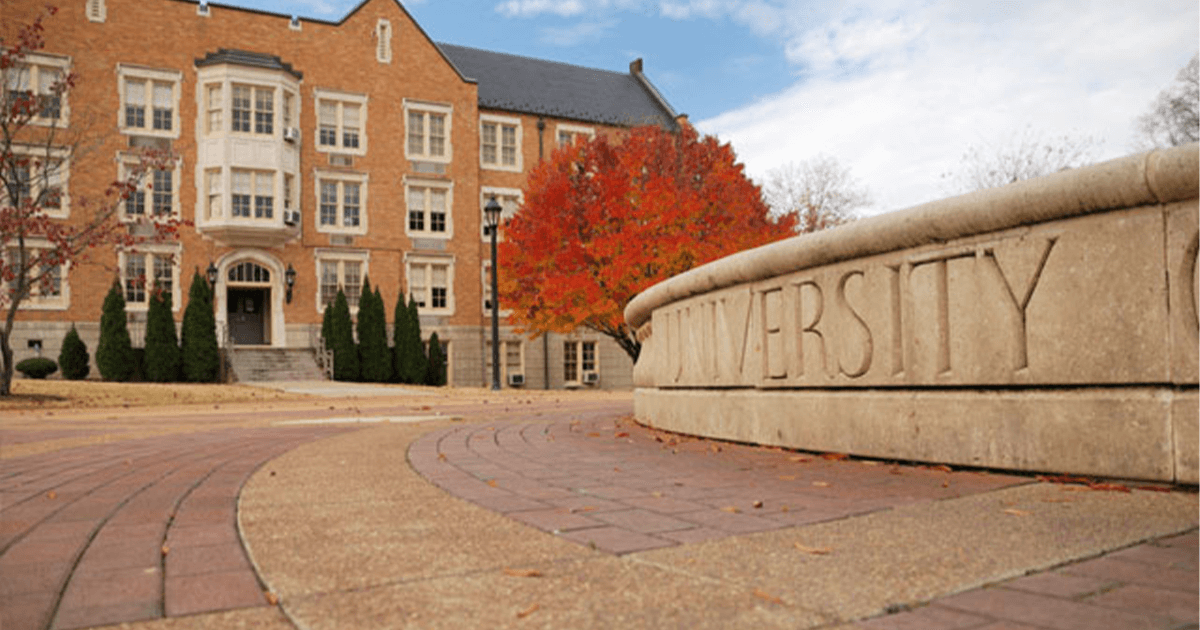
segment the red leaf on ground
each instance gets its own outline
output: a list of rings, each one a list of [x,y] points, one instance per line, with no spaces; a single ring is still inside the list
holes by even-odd
[[[535,612],[540,608],[540,604],[535,603],[525,609],[516,613],[516,618],[521,619],[527,617]]]
[[[823,459],[836,461],[848,459],[850,455],[843,453],[825,453],[820,455]]]
[[[1130,493],[1132,491],[1126,486],[1121,484],[1109,483],[1093,482],[1087,484],[1090,489],[1100,491],[1113,491],[1126,493]]]

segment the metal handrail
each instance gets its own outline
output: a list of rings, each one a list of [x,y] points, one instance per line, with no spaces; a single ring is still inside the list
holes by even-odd
[[[315,348],[315,353],[317,364],[324,374],[327,380],[333,380],[333,354],[332,350],[328,348],[324,339],[318,330],[314,329],[310,329],[310,342]]]

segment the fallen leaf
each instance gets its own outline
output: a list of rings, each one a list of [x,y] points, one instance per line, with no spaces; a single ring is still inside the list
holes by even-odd
[[[797,479],[797,475],[781,475],[777,477],[781,480],[784,480],[789,481]]]
[[[515,614],[519,620],[527,617],[535,612],[540,608],[540,604],[535,603],[527,608]]]
[[[808,457],[798,456],[793,456],[788,459],[794,462],[807,462],[812,459]]]
[[[860,463],[865,466],[876,466],[880,465],[880,462],[871,460],[864,460],[860,462]]]
[[[1142,490],[1168,493],[1173,491],[1170,487],[1159,486],[1141,485],[1143,486],[1137,486],[1137,489]]]
[[[759,500],[757,500],[752,503],[752,507],[758,509],[762,508],[763,506],[763,501]]]
[[[616,438],[620,438],[629,437],[629,432],[625,432],[621,431],[623,432],[617,432],[614,437]]]
[[[589,432],[586,437],[593,437],[591,438],[600,437],[600,434],[597,432]]]
[[[54,491],[48,491],[46,495],[47,498],[52,500],[57,498],[57,493]]]
[[[720,508],[723,511],[736,514],[741,512],[741,510],[734,506],[727,506]]]
[[[949,487],[950,483],[949,480],[944,480],[941,485],[941,487],[945,488]]]
[[[787,512],[789,511],[789,507],[785,505],[783,506],[781,506],[780,511],[783,512]]]
[[[269,591],[264,591],[265,598],[269,605],[273,606],[278,604],[278,599],[276,595]]]
[[[447,460],[447,456],[443,453],[439,453],[438,456],[438,460],[441,461],[445,461]]]
[[[710,450],[714,453],[722,452],[720,451],[722,450],[720,446],[716,444],[710,444]]]
[[[490,479],[487,481],[487,485],[494,488],[498,486],[498,481],[495,479]]]
[[[658,442],[663,442],[663,440],[661,436],[657,436],[657,435],[653,438]]]
[[[1003,510],[1004,513],[1015,516],[1026,516],[1030,514],[1030,512],[1023,510],[1012,508]]]
[[[659,491],[654,491],[653,493],[652,491],[652,496],[656,498],[661,498],[663,495],[663,493]]]
[[[594,511],[599,508],[593,506],[582,506],[584,507],[575,508],[569,511],[572,513],[587,512]]]
[[[1081,484],[1088,484],[1091,480],[1085,477],[1062,475],[1038,475],[1036,478],[1040,481],[1051,483],[1068,484],[1078,483]]]
[[[1131,492],[1130,488],[1121,484],[1093,482],[1095,483],[1088,483],[1087,485],[1089,489],[1101,491],[1113,491],[1127,493]]]
[[[764,600],[774,604],[781,605],[784,603],[780,598],[776,597],[765,592],[760,589],[756,588],[753,594],[757,597]]]
[[[814,555],[827,555],[831,553],[833,549],[827,548],[810,547],[795,541],[794,545],[799,551]]]
[[[820,455],[823,459],[836,461],[848,459],[850,455],[843,453],[824,453]]]
[[[952,472],[952,468],[946,465],[932,465],[930,466],[925,466],[927,469],[936,471],[947,472],[947,473]]]
[[[830,485],[828,482],[818,481],[814,481],[811,485],[818,487],[827,487]]]
[[[514,577],[533,578],[543,577],[543,573],[535,569],[518,569],[506,568],[502,571],[507,575]]]
[[[167,556],[169,552],[170,548],[166,545],[161,546],[161,555],[163,556]]]

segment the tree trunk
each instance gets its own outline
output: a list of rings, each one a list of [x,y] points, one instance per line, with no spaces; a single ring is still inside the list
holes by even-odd
[[[10,336],[11,324],[6,331],[0,331],[0,396],[7,396],[11,395],[11,384],[14,372],[13,353],[10,343]]]

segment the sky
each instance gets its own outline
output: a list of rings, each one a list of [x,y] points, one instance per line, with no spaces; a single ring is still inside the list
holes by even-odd
[[[1097,161],[1137,152],[1133,124],[1200,47],[1200,4],[1193,0],[1086,1],[1080,0],[512,0],[415,0],[402,3],[433,40],[626,73],[630,61],[643,57],[646,74],[678,112],[686,113],[699,130],[731,144],[751,177],[760,181],[774,168],[824,155],[837,159],[871,194],[873,202],[864,215],[896,210],[952,195],[951,177],[969,148],[996,151],[1021,137],[1052,142],[1065,136],[1088,146]],[[346,15],[360,0],[220,0],[224,3],[335,21]]]

